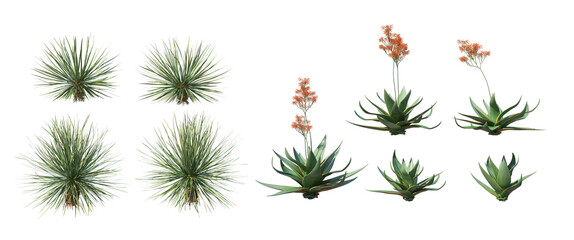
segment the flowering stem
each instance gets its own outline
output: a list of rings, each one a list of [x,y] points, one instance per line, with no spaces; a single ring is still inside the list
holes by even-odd
[[[307,136],[305,134],[305,138],[306,154],[309,154],[309,150],[310,152],[312,149],[312,138],[310,130],[309,130],[307,134],[309,135],[309,139],[307,142]],[[308,122],[307,116],[306,112],[308,111],[303,111],[304,115],[304,121],[307,122]],[[308,141],[309,142],[308,149],[307,148],[307,143]]]
[[[400,88],[399,79],[399,75],[398,62],[395,62],[397,71],[396,70],[397,80],[397,96],[400,96]],[[398,99],[397,100],[398,102]]]
[[[489,94],[489,97],[493,96],[492,95],[490,89],[489,84],[486,77],[485,76],[485,75],[482,69],[480,68],[482,67],[478,67],[478,68],[481,72],[485,80]]]
[[[393,92],[395,96],[395,100],[397,97],[397,93],[395,81],[395,63],[393,63],[393,84],[394,92]],[[398,72],[398,69],[397,70]]]

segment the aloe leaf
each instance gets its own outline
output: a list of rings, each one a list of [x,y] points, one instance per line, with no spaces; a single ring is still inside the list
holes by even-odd
[[[360,108],[364,113],[372,115],[380,115],[375,113],[370,112],[364,108],[360,102],[359,103]],[[358,114],[356,115],[360,117]]]
[[[520,97],[519,101],[515,104],[502,112],[501,113],[498,117],[496,121],[499,122],[501,118],[502,120],[505,114],[506,114],[513,109],[518,106],[521,101],[521,98],[523,97]]]
[[[466,129],[474,129],[476,130],[482,128],[479,126],[463,126],[458,123],[458,120],[463,121],[465,120],[463,119],[458,119],[455,117],[454,116],[455,123],[458,127]]]
[[[378,116],[379,121],[389,128],[392,129],[400,129],[401,127],[396,124],[385,119],[380,116]]]
[[[533,172],[533,173],[527,175],[523,177],[521,175],[520,181],[523,181],[531,176],[535,173],[537,172]]]
[[[362,168],[346,173],[345,175],[347,178],[352,176],[363,170],[367,165],[363,166]]]
[[[494,176],[498,176],[498,172],[499,172],[498,168],[494,164],[492,160],[489,156],[485,165],[489,173],[489,175]]]
[[[269,184],[261,182],[256,180],[259,183],[267,187],[278,190],[283,191],[293,190],[298,189],[302,189],[301,187],[285,186],[281,185]]]
[[[376,104],[372,102],[369,98],[365,97],[381,114],[390,115],[387,112]]]
[[[361,116],[355,111],[354,110],[355,115],[361,119],[361,120],[370,121],[377,121],[378,123],[378,119],[374,118],[372,119],[364,118]],[[376,115],[378,114],[374,114],[372,115]]]
[[[426,129],[433,129],[439,126],[442,122],[438,122],[440,123],[432,127],[428,127],[423,125],[417,124],[413,124],[410,126],[414,127],[418,127]]]
[[[319,164],[317,164],[311,171],[308,175],[304,176],[303,179],[302,183],[303,187],[310,188],[312,187],[320,184],[324,178],[321,171]],[[313,158],[315,157],[311,154],[309,159]]]
[[[412,103],[414,104],[412,104],[407,108],[405,110],[406,113],[409,113],[422,102],[423,98],[422,97],[418,97],[420,98],[416,98],[418,99]]]
[[[478,117],[470,115],[459,113],[461,115],[468,118],[478,122],[479,123],[476,123],[481,125],[488,121],[489,120]]]
[[[334,164],[334,162],[340,150],[340,146],[342,145],[340,145],[325,159],[326,160],[321,163],[321,171],[324,172],[330,172]]]
[[[308,171],[312,171],[320,166],[320,162],[318,161],[313,153],[310,153],[307,157],[306,164],[306,168]]]
[[[315,155],[317,160],[320,161],[323,159],[324,152],[326,145],[326,134],[314,152],[314,156]]]
[[[286,164],[289,168],[295,172],[300,176],[303,176],[305,167],[304,165],[294,160],[293,161],[283,157],[273,150],[273,151],[280,160],[282,163]]]
[[[350,160],[344,168],[339,170],[328,172],[323,174],[323,177],[325,177],[329,176],[333,174],[339,173],[345,171],[350,165],[352,161]]]
[[[385,103],[384,99],[380,96],[378,92],[376,94],[379,100],[384,104],[385,104]]]
[[[395,102],[389,94],[388,94],[385,89],[384,94],[384,99],[385,105],[386,105],[389,112],[392,112],[393,108],[395,104]]]
[[[400,98],[399,106],[399,110],[403,111],[406,110],[411,93],[411,91],[409,91],[404,97],[404,88],[402,93],[401,91],[401,94],[403,94],[402,98]]]
[[[471,105],[476,114],[480,117],[484,119],[489,119],[488,115],[483,112],[474,102],[471,98],[469,98],[471,103]]]
[[[505,189],[510,186],[511,182],[511,178],[507,163],[505,159],[506,158],[503,158],[500,164],[498,169],[499,171],[497,177],[497,182],[499,186],[503,189]]]
[[[492,189],[483,183],[471,174],[472,176],[475,180],[477,182],[486,190],[493,195],[497,197],[498,197],[498,194]]]
[[[365,125],[357,124],[352,122],[346,121],[353,125],[365,128],[376,130],[387,131],[391,129],[388,127],[378,127]]]
[[[502,129],[503,130],[531,130],[538,131],[543,129],[528,128],[524,127],[511,127],[509,126]]]
[[[508,166],[510,174],[511,176],[513,171],[513,170],[516,166],[518,163],[518,159],[515,155],[513,152],[511,161]]]
[[[493,119],[495,123],[500,113],[500,108],[497,103],[495,99],[495,94],[492,94],[490,101],[490,108],[488,109],[489,119]]]
[[[402,194],[398,192],[394,191],[384,190],[368,190],[368,191],[381,193],[392,194],[397,195],[401,195],[402,197]]]
[[[501,197],[508,197],[512,192],[520,187],[522,183],[522,176],[518,181],[518,182],[512,185],[505,189],[504,190],[501,194]]]
[[[272,167],[276,172],[280,174],[288,177],[294,180],[299,183],[301,183],[302,178],[295,173],[295,172],[288,170],[290,169],[285,169],[288,171],[281,171],[277,169],[273,166],[273,158],[271,162]],[[283,166],[285,165],[281,164],[283,168]]]
[[[391,178],[383,171],[379,168],[378,168],[380,173],[383,175],[383,176],[393,187],[394,188],[398,190],[403,190],[408,188],[402,184],[397,182]]]
[[[479,165],[480,169],[483,175],[487,181],[491,186],[497,193],[501,193],[502,192],[502,188],[498,185],[497,181],[495,180],[493,176],[491,176],[484,170],[480,164]]]

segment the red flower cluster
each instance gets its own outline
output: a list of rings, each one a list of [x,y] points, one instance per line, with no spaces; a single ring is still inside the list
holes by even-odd
[[[312,127],[310,124],[310,121],[305,119],[304,116],[298,115],[296,115],[296,119],[292,124],[291,126],[299,133],[304,135],[310,131]]]
[[[293,101],[292,103],[305,112],[317,101],[317,97],[314,91],[310,91],[310,87],[308,86],[310,82],[310,78],[299,78],[299,88],[295,91],[296,95],[293,97]]]
[[[482,63],[487,56],[490,56],[490,51],[480,51],[481,47],[483,46],[477,43],[471,43],[470,44],[468,40],[458,40],[459,48],[460,51],[466,54],[466,56],[463,56],[459,58],[459,60],[473,66],[479,67],[478,65]],[[471,60],[471,62],[470,63],[467,61]]]
[[[384,33],[383,37],[379,38],[380,43],[379,48],[383,50],[388,56],[392,58],[394,62],[398,63],[403,60],[405,56],[409,54],[408,45],[404,43],[402,38],[399,34],[391,32],[393,27],[392,25],[386,25],[381,27]]]

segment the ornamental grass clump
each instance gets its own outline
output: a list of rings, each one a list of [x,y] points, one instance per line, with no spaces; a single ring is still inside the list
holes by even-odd
[[[499,135],[505,130],[540,130],[532,128],[509,126],[515,122],[524,119],[533,111],[537,108],[540,102],[531,110],[527,102],[522,110],[522,111],[506,116],[510,111],[518,106],[521,100],[521,97],[517,103],[506,109],[501,108],[496,101],[495,94],[491,92],[490,86],[482,69],[482,64],[486,57],[490,56],[490,51],[482,51],[482,45],[475,43],[471,43],[467,40],[458,40],[459,50],[465,54],[465,55],[459,58],[460,61],[466,63],[468,66],[479,69],[485,81],[490,99],[488,104],[484,99],[483,103],[486,110],[482,110],[470,97],[470,102],[476,116],[458,113],[467,118],[467,119],[454,118],[457,125],[462,128],[487,131],[489,135]],[[470,123],[470,126],[462,126],[457,122],[460,121]]]
[[[397,191],[379,190],[371,190],[369,191],[398,195],[402,196],[405,201],[412,201],[417,194],[427,191],[434,191],[439,190],[447,183],[445,182],[440,188],[428,188],[438,182],[441,173],[435,174],[421,181],[417,180],[424,169],[419,164],[418,159],[415,164],[411,158],[408,163],[405,160],[399,161],[394,151],[391,163],[391,169],[398,179],[394,180],[378,167],[379,171],[383,176],[393,187]]]
[[[55,119],[44,128],[49,137],[37,137],[38,144],[34,146],[34,151],[32,155],[22,157],[31,165],[35,172],[29,176],[27,183],[36,197],[33,203],[37,206],[41,206],[44,212],[51,209],[65,211],[71,208],[76,213],[89,213],[95,205],[113,197],[112,190],[118,190],[118,181],[114,178],[118,172],[114,165],[116,161],[114,156],[110,153],[112,146],[104,143],[105,132],[100,134],[93,125],[88,125],[88,118],[82,122],[76,121],[69,118]]]
[[[511,193],[522,185],[522,181],[526,179],[535,173],[534,172],[525,176],[521,176],[517,181],[511,182],[512,173],[514,169],[518,163],[518,158],[512,153],[512,158],[510,163],[507,162],[504,156],[498,168],[495,164],[494,164],[489,156],[485,165],[487,170],[486,170],[479,164],[480,169],[482,174],[487,181],[489,183],[490,187],[485,184],[479,180],[471,174],[476,181],[486,190],[493,195],[500,201],[506,201]]]
[[[418,128],[433,129],[439,126],[440,123],[433,127],[429,127],[419,124],[423,120],[431,116],[433,107],[436,103],[429,108],[413,117],[409,117],[412,112],[422,101],[422,96],[410,104],[408,103],[411,96],[411,90],[407,91],[404,87],[400,91],[399,72],[399,64],[410,52],[407,44],[403,42],[401,35],[396,33],[392,33],[392,25],[386,25],[382,27],[385,35],[379,39],[380,44],[379,48],[393,60],[393,86],[394,90],[392,96],[385,90],[382,98],[377,92],[378,99],[383,103],[385,108],[379,106],[367,98],[368,102],[376,108],[376,112],[372,112],[364,108],[359,101],[359,106],[363,113],[373,118],[363,117],[355,111],[355,113],[361,120],[378,122],[384,125],[384,127],[373,126],[358,124],[350,122],[352,124],[357,126],[375,130],[388,131],[393,135],[405,134],[407,129],[412,128]]]
[[[228,207],[233,204],[224,193],[230,190],[230,185],[237,182],[233,168],[236,158],[232,155],[235,145],[226,136],[222,137],[213,122],[203,115],[195,115],[191,117],[186,114],[181,121],[174,120],[171,126],[165,123],[162,129],[156,131],[157,139],[154,143],[146,141],[145,145],[149,153],[144,153],[147,161],[153,168],[144,179],[148,181],[155,192],[152,199],[162,199],[180,210],[193,208],[198,213],[201,205],[210,212],[218,204]]]
[[[299,89],[296,90],[296,94],[293,98],[293,104],[297,106],[303,113],[303,115],[296,115],[295,122],[292,123],[292,127],[303,136],[304,142],[304,151],[301,153],[293,148],[293,155],[290,155],[286,148],[284,156],[274,151],[275,155],[279,158],[280,166],[281,170],[276,169],[273,165],[273,158],[271,163],[274,170],[278,173],[288,177],[297,182],[299,186],[284,186],[264,183],[257,181],[263,185],[280,191],[270,196],[275,196],[290,193],[302,193],[304,198],[311,199],[317,198],[320,192],[329,190],[346,185],[357,178],[349,178],[360,171],[365,167],[349,172],[344,171],[350,166],[351,159],[344,168],[340,170],[332,170],[337,156],[340,150],[340,145],[330,154],[325,154],[326,142],[326,135],[322,140],[317,147],[313,150],[311,131],[312,127],[307,117],[307,112],[316,101],[317,97],[314,91],[310,91],[309,82],[309,78],[299,78]],[[341,174],[332,178],[328,178],[330,175]]]
[[[219,60],[215,60],[213,53],[213,46],[200,43],[193,46],[188,42],[185,49],[181,49],[175,38],[162,43],[164,48],[160,49],[154,45],[147,56],[148,62],[143,68],[143,75],[150,79],[145,84],[150,86],[149,92],[142,97],[145,99],[152,98],[154,101],[177,102],[177,104],[189,104],[189,102],[197,102],[204,100],[208,102],[212,102],[216,101],[216,95],[221,93],[218,89],[221,80],[228,71],[219,66]]]
[[[52,95],[54,100],[61,99],[71,99],[75,102],[82,102],[88,99],[97,97],[100,98],[109,97],[109,93],[115,86],[111,80],[114,76],[117,65],[114,63],[115,57],[108,57],[108,53],[106,49],[99,49],[95,48],[93,38],[78,39],[74,36],[70,41],[67,37],[59,40],[53,40],[50,45],[46,45],[45,57],[40,59],[40,66],[34,69],[34,75],[39,78],[42,82],[39,86],[45,86],[53,89],[46,94]]]

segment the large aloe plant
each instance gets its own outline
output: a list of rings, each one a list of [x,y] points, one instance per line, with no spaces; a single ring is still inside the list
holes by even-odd
[[[379,39],[380,44],[379,48],[383,50],[387,55],[393,59],[393,97],[385,91],[382,99],[377,92],[378,99],[387,107],[384,109],[367,98],[368,101],[376,108],[378,112],[372,112],[364,108],[359,101],[360,108],[365,114],[374,116],[372,118],[360,116],[355,110],[355,114],[362,120],[367,121],[373,121],[381,123],[383,127],[372,126],[354,123],[349,121],[353,125],[365,128],[383,131],[388,131],[392,135],[405,134],[407,129],[412,128],[418,128],[433,129],[439,126],[440,123],[433,127],[429,127],[419,124],[423,120],[431,116],[433,107],[436,103],[424,111],[409,119],[411,112],[422,102],[422,96],[409,105],[409,99],[411,95],[411,91],[406,91],[404,87],[399,93],[400,86],[399,79],[399,64],[409,52],[407,44],[403,42],[403,40],[400,34],[392,33],[392,25],[387,25],[382,27],[385,35]]]
[[[514,169],[518,163],[518,158],[513,154],[512,155],[511,163],[507,163],[504,155],[498,167],[495,165],[489,156],[487,161],[485,165],[486,170],[479,164],[480,169],[482,174],[487,181],[490,187],[485,184],[479,180],[473,175],[471,174],[476,181],[486,190],[493,195],[500,201],[506,201],[511,193],[521,186],[523,181],[535,173],[534,172],[525,176],[520,175],[522,176],[513,183],[511,179],[512,175]]]
[[[273,159],[272,164],[275,171],[296,181],[300,186],[288,186],[269,184],[257,181],[265,186],[278,190],[273,196],[289,193],[303,193],[303,197],[309,199],[317,198],[320,192],[329,190],[343,186],[355,180],[356,178],[348,179],[364,168],[349,172],[344,172],[350,166],[351,160],[342,170],[332,170],[338,153],[340,149],[340,144],[332,153],[325,157],[326,135],[314,151],[312,148],[311,127],[310,122],[307,117],[307,112],[317,100],[316,92],[310,91],[309,82],[309,78],[299,78],[299,89],[296,90],[296,94],[293,98],[293,104],[297,106],[304,114],[296,116],[296,121],[292,123],[292,127],[303,136],[304,142],[304,152],[300,153],[293,148],[293,155],[291,156],[286,148],[284,157],[274,151],[275,155],[280,159],[280,164],[281,170],[276,169],[273,165]],[[332,175],[340,173],[340,175],[329,178]]]
[[[357,178],[349,178],[365,168],[364,167],[354,171],[344,172],[349,166],[351,162],[350,160],[342,170],[332,170],[338,153],[340,149],[340,146],[328,156],[324,157],[326,142],[326,135],[314,151],[308,152],[305,156],[293,149],[293,157],[285,148],[285,157],[274,151],[275,155],[279,158],[281,170],[276,169],[273,165],[273,160],[272,163],[273,169],[280,174],[288,177],[297,182],[300,186],[286,186],[270,184],[257,181],[266,186],[280,191],[271,196],[275,196],[290,193],[303,193],[303,197],[309,199],[317,198],[320,192],[329,190],[346,185]],[[340,174],[340,175],[329,178],[332,175]]]

